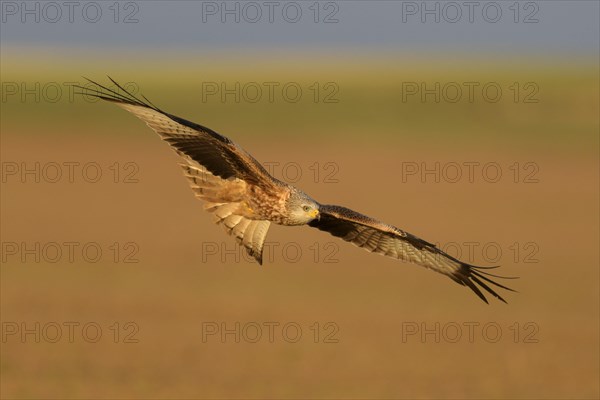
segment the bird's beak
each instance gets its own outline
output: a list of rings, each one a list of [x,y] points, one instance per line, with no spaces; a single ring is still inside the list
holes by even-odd
[[[315,209],[311,211],[309,215],[313,218],[320,219],[320,217],[319,210]]]

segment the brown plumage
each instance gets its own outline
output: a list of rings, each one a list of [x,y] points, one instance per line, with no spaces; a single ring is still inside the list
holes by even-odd
[[[79,87],[84,95],[89,95],[113,102],[141,119],[175,150],[182,160],[180,164],[187,179],[196,196],[205,202],[205,210],[214,214],[216,223],[220,224],[261,264],[264,241],[271,222],[283,225],[308,225],[331,234],[366,250],[423,266],[448,276],[456,282],[469,288],[487,303],[480,287],[500,300],[505,301],[489,284],[508,290],[513,290],[494,281],[490,277],[505,278],[490,273],[484,270],[496,267],[478,267],[464,263],[443,252],[434,245],[395,227],[340,206],[322,205],[295,187],[272,177],[257,160],[229,139],[208,128],[167,113],[156,107],[144,97],[144,101],[132,95],[111,79],[121,93],[89,80],[95,87]]]

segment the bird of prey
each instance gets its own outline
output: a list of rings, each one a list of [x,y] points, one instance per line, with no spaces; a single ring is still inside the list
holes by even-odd
[[[111,89],[88,79],[90,85],[76,87],[83,91],[78,94],[90,95],[116,104],[141,119],[175,150],[182,160],[180,165],[196,197],[205,202],[204,208],[215,215],[217,223],[222,225],[229,234],[234,236],[237,240],[258,263],[262,265],[262,253],[264,241],[271,223],[289,226],[307,225],[329,233],[368,251],[420,265],[449,277],[456,282],[469,288],[480,298],[488,303],[480,287],[501,301],[506,302],[490,285],[513,291],[509,288],[496,282],[492,278],[508,278],[492,274],[486,270],[494,267],[478,267],[460,261],[444,252],[432,244],[398,228],[341,206],[321,204],[296,187],[272,177],[258,161],[228,138],[206,127],[168,113],[155,106],[144,96],[142,101],[109,77],[116,88]]]

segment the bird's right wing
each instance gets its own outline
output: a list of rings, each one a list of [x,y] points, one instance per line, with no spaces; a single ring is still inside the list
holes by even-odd
[[[467,286],[479,297],[487,303],[487,300],[477,285],[500,300],[506,302],[503,298],[486,283],[490,283],[501,288],[512,291],[513,290],[494,281],[489,277],[504,278],[482,270],[496,267],[479,267],[464,263],[447,254],[432,244],[400,229],[354,211],[344,207],[331,205],[321,205],[319,209],[320,218],[309,222],[310,226],[329,233],[368,251],[420,265],[446,275],[459,284]]]
[[[262,264],[262,254],[265,238],[270,225],[270,221],[249,219],[239,215],[239,209],[244,206],[245,199],[248,184],[259,185],[264,188],[277,185],[275,179],[269,175],[259,162],[229,139],[203,126],[164,112],[153,105],[146,98],[143,102],[111,79],[111,80],[123,93],[118,92],[90,80],[94,87],[79,87],[84,95],[88,95],[115,103],[144,121],[150,127],[180,155],[184,162],[180,164],[196,197],[206,202],[205,209],[215,215],[215,221],[223,226],[227,233],[235,237],[240,245],[244,246],[249,254]]]
[[[165,112],[154,106],[144,97],[145,101],[140,100],[109,77],[109,78],[123,93],[116,91],[90,80],[93,87],[75,86],[83,91],[82,94],[113,102],[141,119],[164,140],[169,143],[176,152],[183,157],[187,157],[204,167],[214,175],[224,179],[237,178],[249,183],[265,186],[274,185],[274,180],[257,160],[228,138],[215,132],[211,129]]]

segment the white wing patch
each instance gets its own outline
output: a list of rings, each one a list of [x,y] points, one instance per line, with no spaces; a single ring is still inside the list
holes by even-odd
[[[180,164],[196,197],[206,202],[204,209],[214,214],[216,223],[222,225],[228,234],[234,236],[239,244],[245,247],[249,254],[262,264],[263,245],[270,225],[270,221],[260,220],[254,220],[247,218],[243,215],[244,209],[243,198],[246,188],[246,183],[238,179],[229,179],[225,180],[212,174],[198,163],[190,159],[185,159],[186,163]]]
[[[239,207],[239,203],[208,203],[205,208],[208,211],[213,212],[216,218],[216,223],[222,225],[228,234],[234,236],[239,244],[245,247],[249,255],[253,257],[262,265],[262,255],[264,242],[270,225],[270,221],[262,220],[252,220],[234,213]]]

